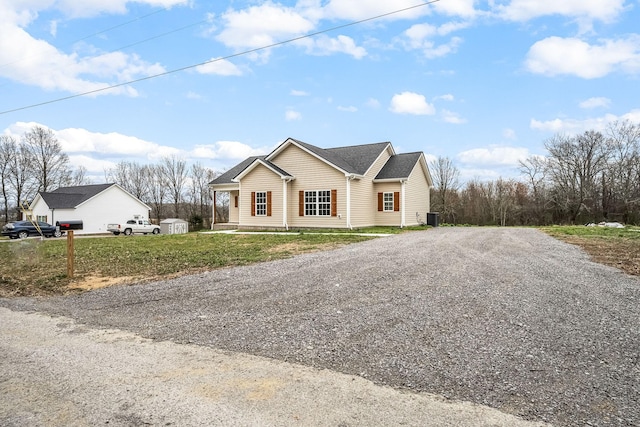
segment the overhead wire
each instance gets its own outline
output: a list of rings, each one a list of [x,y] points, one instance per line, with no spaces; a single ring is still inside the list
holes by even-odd
[[[439,0],[431,0],[416,5],[403,8],[371,17],[355,21],[314,32],[255,48],[193,64],[177,68],[159,73],[131,80],[106,86],[102,88],[92,90],[33,104],[28,105],[4,111],[0,111],[0,115],[2,115],[64,101],[105,91],[173,74],[190,69],[217,62],[227,60],[280,46],[334,31],[372,21],[429,5],[441,1]]]

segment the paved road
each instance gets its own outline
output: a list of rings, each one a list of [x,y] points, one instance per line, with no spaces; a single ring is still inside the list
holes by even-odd
[[[253,426],[487,426],[542,427],[541,423],[527,422],[486,407],[460,402],[448,402],[435,395],[406,393],[379,386],[361,378],[253,356],[196,346],[146,340],[134,334],[116,330],[94,330],[66,318],[16,312],[0,308],[2,331],[0,374],[0,425],[7,427],[40,426]]]
[[[70,318],[92,333],[101,328],[118,329],[152,341],[144,345],[165,343],[211,352],[224,351],[231,355],[248,354],[345,374],[403,391],[402,396],[426,392],[459,401],[469,401],[529,420],[564,425],[640,426],[640,315],[640,281],[617,270],[590,262],[583,252],[532,229],[442,228],[373,240],[336,250],[138,286],[115,287],[65,298],[0,300],[0,305],[15,310],[37,311]],[[371,413],[383,412],[392,400],[377,400],[365,403]],[[430,418],[408,411],[408,425],[422,425]],[[338,420],[330,417],[334,425],[365,425],[371,419]],[[491,418],[482,414],[473,422],[460,421],[460,425],[481,425]],[[290,418],[265,418],[293,426]],[[350,394],[364,398],[370,393],[354,391]],[[146,373],[139,376],[152,379],[158,374]],[[330,408],[342,405],[340,397]],[[363,414],[367,410],[346,410]]]

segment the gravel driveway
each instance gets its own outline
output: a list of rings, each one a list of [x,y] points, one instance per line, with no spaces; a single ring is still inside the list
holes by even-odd
[[[580,249],[560,242],[534,229],[492,228],[441,228],[373,240],[335,250],[137,286],[114,287],[69,297],[0,300],[0,305],[15,310],[30,310],[66,316],[90,327],[121,329],[151,339],[194,344],[262,356],[355,375],[395,388],[434,393],[448,398],[484,404],[527,419],[563,425],[640,426],[640,280],[612,268],[592,263]]]

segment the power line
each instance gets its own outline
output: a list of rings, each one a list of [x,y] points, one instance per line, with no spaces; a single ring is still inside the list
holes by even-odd
[[[319,35],[368,22],[422,7],[441,1],[439,0],[430,0],[430,1],[364,19],[337,26],[278,42],[252,49],[190,65],[174,69],[153,75],[147,76],[132,80],[107,86],[89,91],[71,95],[39,103],[29,105],[9,110],[0,111],[1,115],[46,105],[101,92],[108,90],[141,82],[176,73],[208,64],[230,59],[262,51]]]

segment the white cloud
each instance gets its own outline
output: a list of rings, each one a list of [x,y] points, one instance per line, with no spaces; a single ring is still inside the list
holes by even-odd
[[[166,70],[159,64],[146,62],[136,55],[117,52],[99,54],[92,56],[84,56],[79,52],[64,53],[46,41],[33,37],[27,30],[40,13],[53,8],[59,9],[69,17],[92,16],[101,13],[122,13],[127,1],[121,0],[111,2],[97,1],[77,2],[72,0],[59,2],[33,0],[28,2],[0,2],[0,65],[0,76],[24,84],[39,87],[48,90],[61,90],[73,93],[82,93],[96,91],[109,86],[138,78],[161,73]],[[136,97],[137,93],[133,88],[124,86],[97,92],[95,94],[123,94]],[[143,3],[168,6],[183,3],[183,0],[147,1],[139,0]],[[50,31],[55,34],[59,23],[51,23]],[[90,49],[95,54],[95,48]]]
[[[536,130],[555,133],[577,134],[589,130],[604,131],[607,125],[615,121],[629,120],[636,123],[640,122],[640,109],[636,109],[620,116],[612,114],[606,114],[600,117],[583,119],[563,119],[559,118],[543,121],[532,119],[530,123],[530,128]]]
[[[260,48],[307,33],[314,29],[315,24],[294,9],[277,4],[268,2],[258,6],[254,6],[241,10],[230,10],[221,16],[224,23],[224,28],[216,38],[219,41],[237,51]],[[257,57],[264,60],[269,57],[269,50],[264,50]]]
[[[452,37],[448,42],[440,44],[436,44],[432,39],[439,36],[444,36],[454,31],[467,27],[470,23],[449,23],[438,27],[428,24],[416,24],[412,26],[404,32],[401,42],[407,50],[421,50],[426,58],[430,59],[445,56],[451,53],[455,53],[461,44],[463,39],[459,37]]]
[[[201,145],[196,145],[190,154],[193,158],[212,159],[232,159],[241,160],[251,156],[262,155],[272,150],[266,147],[254,148],[246,144],[236,141],[218,141],[213,144]]]
[[[302,120],[302,115],[300,112],[293,110],[287,110],[285,113],[285,120],[288,121]]]
[[[356,112],[359,110],[354,106],[339,106],[336,108],[340,111],[349,112]]]
[[[356,45],[354,41],[351,37],[340,35],[335,38],[331,38],[325,35],[320,35],[313,38],[308,38],[298,41],[296,44],[304,46],[309,54],[321,56],[327,56],[336,53],[343,53],[351,56],[357,59],[361,59],[367,55],[366,49]]]
[[[381,107],[381,105],[380,101],[374,98],[370,98],[366,101],[365,105],[370,108],[377,109]]]
[[[444,1],[440,1],[433,4],[433,8],[440,13],[445,15],[454,16],[458,16],[466,18],[471,18],[476,16],[477,12],[474,7],[476,0],[448,0]]]
[[[467,122],[467,120],[461,117],[460,116],[459,114],[445,109],[446,110],[442,110],[442,116],[443,120],[447,123],[456,124],[463,124]]]
[[[56,2],[56,7],[66,15],[71,18],[83,18],[95,16],[103,13],[114,14],[122,14],[126,12],[128,3],[142,3],[150,6],[166,8],[174,6],[188,3],[188,0],[110,0],[106,1],[102,0],[85,0],[81,1],[73,0],[60,0]]]
[[[60,142],[64,151],[68,153],[90,153],[99,154],[105,156],[131,156],[141,158],[150,159],[179,154],[181,150],[171,147],[161,145],[135,137],[121,134],[116,132],[104,133],[99,133],[80,128],[69,128],[60,130],[54,132]]]
[[[609,108],[611,104],[611,99],[604,97],[592,97],[580,103],[579,107],[584,109],[605,108]]]
[[[389,13],[397,10],[409,8],[417,5],[416,0],[395,0],[392,2],[385,2],[378,0],[361,0],[357,1],[349,0],[331,0],[324,8],[323,12],[326,18],[354,21],[365,19]],[[430,6],[413,8],[404,12],[388,16],[384,19],[390,20],[407,19],[413,19],[430,13]]]
[[[205,64],[195,67],[196,71],[202,74],[214,74],[224,76],[240,76],[244,73],[236,65],[229,61],[224,59],[217,58],[213,58]]]
[[[91,155],[103,158],[136,158],[150,160],[172,155],[179,155],[181,151],[173,147],[165,146],[149,141],[115,132],[105,133],[94,132],[81,128],[69,128],[57,130],[36,122],[16,122],[5,129],[4,134],[11,135],[18,137],[29,131],[35,126],[51,129],[60,144],[63,151],[69,155]]]
[[[292,89],[290,93],[293,96],[307,96],[310,94],[304,91]]]
[[[507,5],[498,5],[495,9],[500,16],[508,20],[523,22],[544,16],[555,15],[559,15],[574,18],[579,22],[584,31],[589,29],[592,21],[598,20],[605,22],[613,22],[625,9],[625,0],[560,0],[511,0]]]
[[[69,162],[72,167],[76,169],[81,166],[87,169],[88,175],[95,176],[99,176],[104,174],[104,172],[109,170],[114,169],[117,163],[109,160],[105,160],[97,159],[87,155],[69,155]]]
[[[535,43],[529,50],[525,63],[525,68],[530,72],[549,76],[564,75],[573,75],[587,79],[603,77],[613,72],[619,71],[631,74],[640,73],[640,35],[631,35],[627,39],[613,40],[603,40],[597,45],[592,45],[582,40],[575,38],[550,37]]]
[[[460,182],[477,181],[484,182],[495,181],[500,178],[505,178],[506,176],[505,171],[497,170],[495,167],[490,169],[484,168],[477,168],[459,167],[460,175]]]
[[[436,112],[435,107],[427,102],[425,96],[423,95],[407,91],[393,96],[389,110],[394,113],[401,114],[424,115],[432,115]]]
[[[463,151],[456,156],[460,162],[467,165],[488,166],[517,166],[521,160],[525,160],[529,155],[529,150],[524,147],[489,146],[488,148],[480,148]]]
[[[454,101],[455,99],[453,95],[451,94],[446,94],[442,95],[435,97],[435,100],[441,100],[450,101]]]

